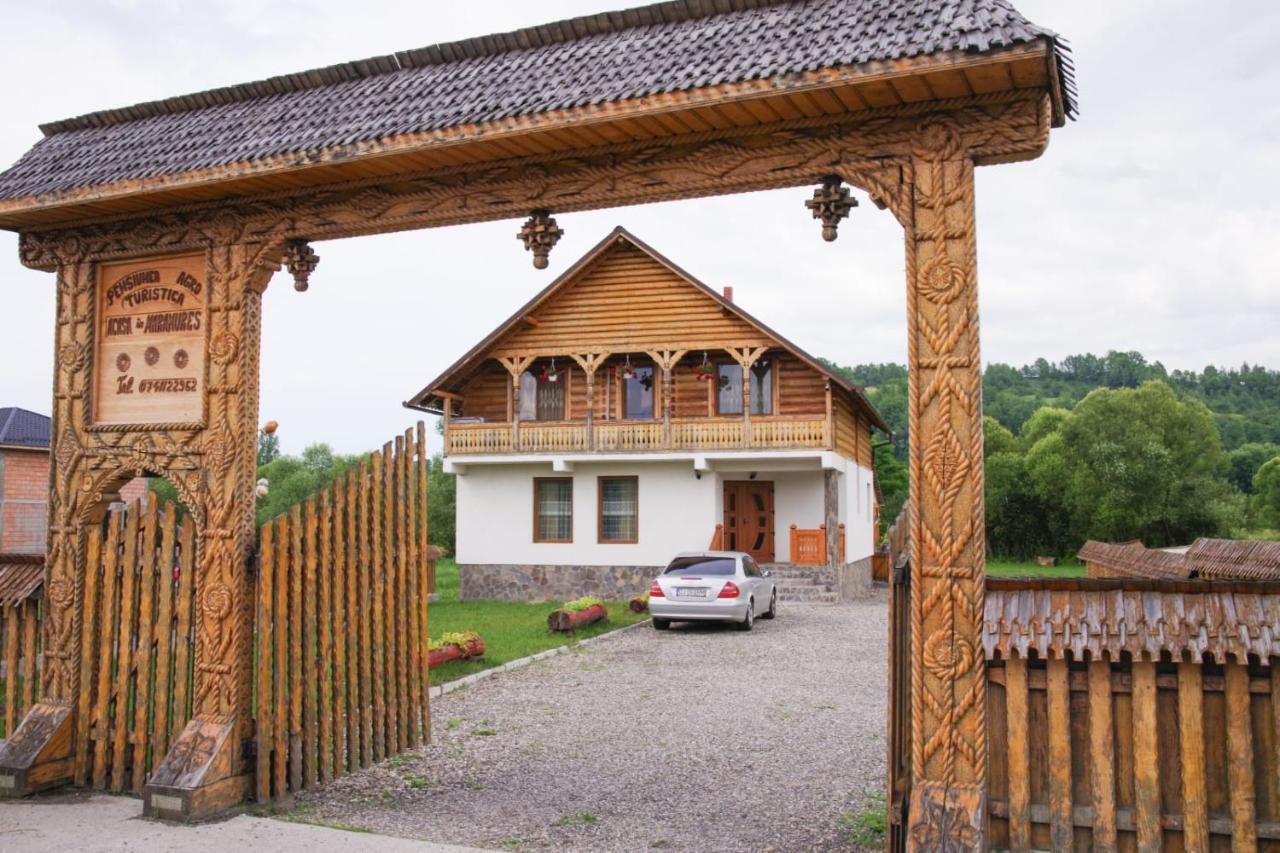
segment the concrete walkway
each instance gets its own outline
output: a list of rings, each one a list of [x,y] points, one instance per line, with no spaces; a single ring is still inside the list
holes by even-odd
[[[224,821],[188,827],[142,819],[140,799],[94,794],[55,794],[17,801],[0,800],[0,849],[6,853],[83,853],[87,851],[186,851],[277,853],[333,851],[370,851],[374,853],[464,853],[473,849],[241,815]]]

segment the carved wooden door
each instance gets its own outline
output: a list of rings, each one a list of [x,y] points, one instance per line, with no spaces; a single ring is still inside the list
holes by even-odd
[[[774,506],[773,482],[731,481],[724,484],[723,504],[724,508],[724,549],[746,552],[762,563],[773,562],[775,554]]]

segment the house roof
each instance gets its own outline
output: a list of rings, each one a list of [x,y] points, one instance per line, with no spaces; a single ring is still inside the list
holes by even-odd
[[[718,86],[936,55],[985,55],[1041,44],[1047,46],[1057,114],[1073,116],[1076,108],[1071,62],[1064,44],[1054,32],[1031,23],[1006,0],[676,0],[417,49],[42,124],[43,138],[0,178],[0,201],[43,197],[67,191],[285,157],[293,167],[315,165],[318,152],[368,153],[367,144],[416,134]]]
[[[1242,663],[1250,654],[1264,660],[1280,654],[1280,608],[1275,606],[1280,585],[1272,583],[1184,582],[1141,579],[1103,579],[987,578],[983,638],[987,659],[1016,657],[1025,658],[1033,650],[1042,658],[1071,656],[1081,661],[1087,652],[1092,659],[1148,656],[1155,661],[1165,651],[1178,661],[1187,653],[1197,662],[1205,653],[1221,664],[1232,658]]]
[[[34,595],[42,587],[44,571],[44,555],[20,555],[0,554],[0,607],[7,607],[15,605]]]
[[[17,407],[0,408],[0,447],[12,447],[46,449],[50,447],[51,422],[49,417]]]
[[[518,310],[439,376],[403,404],[407,407],[438,413],[444,412],[438,392],[446,391],[468,375],[472,369],[488,357],[488,352],[528,315],[595,265],[611,249],[620,244],[628,244],[644,253],[719,304],[723,310],[739,317],[832,382],[832,386],[847,393],[855,406],[868,414],[873,424],[886,433],[892,433],[891,428],[867,398],[861,386],[851,383],[817,359],[693,276],[619,225],[571,267]]]

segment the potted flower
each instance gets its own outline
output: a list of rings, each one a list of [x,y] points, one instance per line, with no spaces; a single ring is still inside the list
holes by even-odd
[[[553,383],[558,381],[560,374],[556,367],[554,358],[551,360],[548,365],[544,365],[543,369],[539,376],[539,380]]]

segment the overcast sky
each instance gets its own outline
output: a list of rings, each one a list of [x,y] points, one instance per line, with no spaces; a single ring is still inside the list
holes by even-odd
[[[1023,1],[1016,4],[1030,18],[1067,36],[1074,46],[1082,104],[1081,119],[1054,133],[1044,158],[977,172],[983,360],[1018,364],[1080,352],[1134,348],[1174,369],[1256,362],[1280,368],[1280,264],[1280,68],[1273,49],[1280,36],[1280,6],[1234,1],[1219,14],[1200,2]],[[619,223],[712,286],[734,285],[739,303],[811,352],[844,363],[906,360],[902,234],[890,215],[862,200],[835,244],[824,244],[799,189],[558,216],[566,232],[547,271],[536,271],[516,239],[517,220],[316,244],[322,262],[308,293],[298,295],[282,273],[267,291],[264,312],[262,417],[278,419],[286,451],[324,440],[345,453],[369,449],[416,420],[401,404]],[[10,164],[38,139],[37,123],[101,109],[634,4],[604,0],[451,3],[386,0],[202,0],[31,3],[1,0],[5,25],[0,31],[0,164]],[[0,403],[49,412],[54,278],[19,266],[16,235],[0,231]]]

